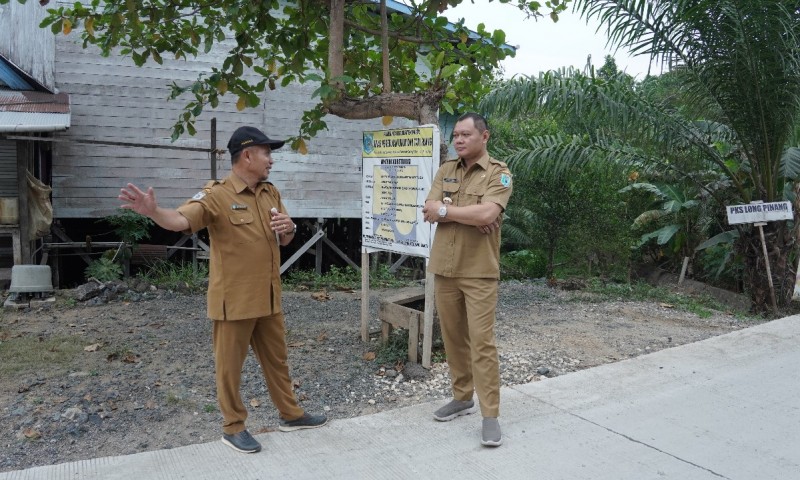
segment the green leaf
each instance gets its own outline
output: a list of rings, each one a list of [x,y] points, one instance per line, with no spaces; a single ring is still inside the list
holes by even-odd
[[[736,229],[720,233],[709,239],[703,242],[695,248],[695,251],[700,251],[721,244],[733,244],[740,236],[738,231]]]
[[[677,232],[681,229],[680,225],[673,224],[663,227],[655,232],[653,232],[657,234],[657,242],[659,245],[663,245],[669,242]]]
[[[442,69],[441,78],[447,78],[451,76],[457,72],[461,67],[461,65],[457,64],[451,64],[446,66]]]

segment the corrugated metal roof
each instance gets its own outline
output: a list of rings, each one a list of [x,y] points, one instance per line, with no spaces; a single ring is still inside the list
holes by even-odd
[[[43,132],[62,131],[70,128],[71,118],[71,114],[14,112],[8,112],[0,111],[0,133],[19,132]]]
[[[69,97],[66,93],[53,94],[44,92],[0,90],[0,133],[19,132],[40,132],[63,131],[70,127],[71,119],[69,101]]]
[[[42,92],[27,91],[0,90],[0,112],[17,112],[40,113],[57,113],[66,114],[70,113],[69,102],[69,96],[65,93],[54,94]]]

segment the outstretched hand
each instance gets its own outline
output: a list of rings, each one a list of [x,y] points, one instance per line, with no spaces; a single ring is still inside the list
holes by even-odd
[[[153,188],[149,187],[146,193],[133,184],[128,183],[126,187],[122,188],[118,197],[123,203],[120,208],[128,209],[145,216],[151,217],[155,212],[157,208],[157,203],[155,194]]]

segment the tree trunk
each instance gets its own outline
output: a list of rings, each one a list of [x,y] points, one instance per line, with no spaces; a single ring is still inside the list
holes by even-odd
[[[763,227],[765,240],[777,305],[779,309],[788,305],[792,298],[796,276],[796,270],[789,260],[791,251],[795,243],[785,222],[771,222]],[[752,302],[752,311],[756,313],[771,313],[776,316],[779,312],[772,312],[772,305],[770,287],[760,234],[757,227],[752,227],[741,235],[745,264],[744,281]]]

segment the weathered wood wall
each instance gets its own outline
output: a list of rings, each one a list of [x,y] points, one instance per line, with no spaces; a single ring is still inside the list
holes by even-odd
[[[209,148],[211,117],[217,118],[217,148],[225,148],[231,133],[240,126],[253,125],[261,128],[272,138],[284,138],[297,133],[302,112],[314,104],[310,96],[314,87],[292,85],[263,93],[261,106],[240,112],[235,108],[236,96],[225,96],[217,109],[204,112],[197,125],[197,134],[193,137],[186,135],[173,144],[170,140],[171,128],[185,103],[180,100],[167,101],[171,82],[186,83],[196,79],[199,73],[208,71],[223,54],[223,47],[217,47],[207,56],[187,61],[164,60],[163,66],[151,62],[137,68],[129,58],[101,56],[96,49],[82,49],[77,28],[69,37],[58,36],[56,44],[56,82],[59,90],[69,93],[71,98],[72,128],[58,137],[63,140],[83,139]],[[210,177],[210,158],[204,153],[162,149],[106,146],[65,141],[54,144],[53,179],[53,205],[56,218],[98,218],[113,213],[119,204],[117,197],[120,187],[129,182],[155,188],[161,205],[175,207],[196,193]],[[328,116],[329,129],[311,140],[307,156],[295,153],[287,146],[277,152],[270,179],[281,191],[290,214],[297,218],[361,218],[361,140],[363,131],[383,128],[379,119],[371,121],[348,121]],[[217,178],[223,178],[231,168],[227,153],[218,162]],[[392,127],[408,126],[411,122],[396,120]]]
[[[46,15],[46,7],[40,6],[38,1],[32,1],[22,4],[15,0],[0,6],[0,53],[11,61],[46,87],[52,89],[54,85],[54,52],[55,38],[49,29],[39,29],[39,24]]]

